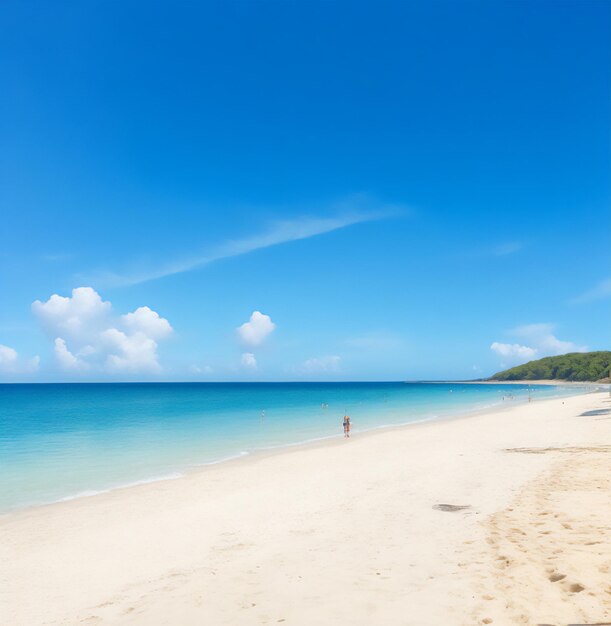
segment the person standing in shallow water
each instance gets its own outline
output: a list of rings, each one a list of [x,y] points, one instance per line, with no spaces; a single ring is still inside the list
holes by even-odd
[[[344,415],[343,422],[344,437],[349,439],[350,435],[350,429],[351,425],[350,418],[348,415]]]

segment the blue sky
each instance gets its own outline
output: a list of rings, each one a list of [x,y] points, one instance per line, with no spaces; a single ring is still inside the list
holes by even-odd
[[[121,2],[4,2],[0,10],[0,149],[2,222],[0,260],[0,380],[387,380],[479,377],[530,358],[579,349],[609,349],[611,301],[610,217],[610,6],[609,2],[546,2]]]

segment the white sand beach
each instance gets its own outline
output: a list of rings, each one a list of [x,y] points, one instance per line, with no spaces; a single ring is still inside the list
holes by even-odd
[[[436,626],[594,623],[611,621],[611,400],[608,393],[593,394],[543,401],[463,418],[381,431],[212,466],[183,477],[0,516],[0,623],[12,626],[121,624],[154,626],[175,625],[323,624]],[[468,507],[454,512],[433,508],[440,503]]]

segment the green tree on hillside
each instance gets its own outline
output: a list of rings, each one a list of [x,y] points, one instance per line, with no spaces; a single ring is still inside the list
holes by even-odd
[[[489,380],[507,381],[512,380],[548,380],[587,381],[597,381],[611,377],[611,350],[585,353],[573,353],[552,357],[547,357],[537,360],[494,374]]]

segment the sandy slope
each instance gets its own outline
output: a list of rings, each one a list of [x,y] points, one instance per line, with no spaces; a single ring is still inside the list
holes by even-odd
[[[475,417],[419,425],[211,467],[178,480],[161,482],[0,517],[0,623],[14,626],[46,624],[209,625],[234,624],[383,624],[387,625],[560,624],[611,621],[611,504],[609,486],[611,463],[611,404],[607,393],[545,401]],[[470,506],[454,513],[434,508],[438,503]]]

